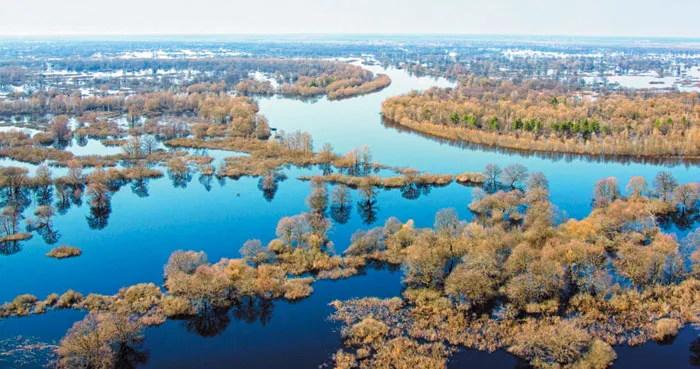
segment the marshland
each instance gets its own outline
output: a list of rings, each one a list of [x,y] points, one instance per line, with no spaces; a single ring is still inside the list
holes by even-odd
[[[395,44],[272,41],[264,47],[249,43],[74,43],[63,41],[38,47],[32,61],[22,57],[31,43],[10,43],[0,54],[0,96],[1,216],[0,273],[8,282],[0,287],[0,365],[10,367],[231,367],[301,368],[450,367],[640,367],[652,355],[671,358],[663,363],[679,367],[696,365],[700,350],[695,329],[700,313],[699,265],[700,169],[697,165],[698,95],[693,91],[602,90],[598,85],[581,86],[569,72],[619,65],[649,67],[644,55],[659,51],[633,48],[626,57],[608,55],[603,66],[586,64],[586,53],[568,50],[564,60],[501,57],[514,47],[528,50],[538,45],[496,41],[498,53],[444,39],[443,46],[459,50],[463,56],[523,70],[518,77],[501,68],[464,68],[459,59],[440,58],[435,44],[413,40],[413,52]],[[653,65],[668,74],[678,62],[692,62],[681,52]],[[560,76],[533,72],[550,69],[554,63],[567,65]],[[173,58],[132,58],[124,55],[145,52]],[[189,58],[183,49],[206,53],[204,57]],[[429,62],[415,65],[415,52]],[[587,103],[575,96],[596,96]],[[645,145],[629,144],[631,137]]]

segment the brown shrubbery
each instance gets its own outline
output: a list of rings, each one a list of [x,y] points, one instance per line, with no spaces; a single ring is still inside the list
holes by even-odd
[[[629,197],[623,197],[612,178],[598,184],[595,192],[598,205],[587,218],[557,224],[554,208],[550,203],[547,179],[539,172],[527,174],[525,167],[509,166],[505,170],[490,164],[483,174],[485,190],[477,188],[470,208],[476,215],[470,223],[460,221],[454,208],[437,212],[433,228],[418,230],[410,220],[404,223],[392,217],[382,227],[356,232],[343,256],[335,255],[328,234],[331,224],[325,214],[330,206],[325,181],[313,180],[308,212],[279,220],[275,238],[266,245],[256,239],[244,243],[240,259],[224,259],[211,264],[202,252],[174,251],[165,267],[165,291],[150,283],[123,288],[114,296],[69,292],[50,295],[43,302],[28,294],[0,306],[0,317],[43,313],[50,308],[90,309],[89,329],[73,330],[64,338],[62,360],[83,360],[72,343],[101,330],[96,314],[108,319],[129,319],[140,327],[159,324],[169,317],[200,316],[229,308],[246,299],[300,299],[312,294],[313,277],[334,279],[352,276],[370,263],[402,265],[406,287],[401,298],[385,299],[370,298],[332,303],[337,310],[332,319],[343,322],[342,336],[348,349],[333,356],[336,367],[353,368],[420,366],[442,368],[455,346],[486,350],[506,349],[541,368],[568,367],[605,368],[615,359],[612,344],[639,344],[650,339],[664,340],[700,316],[699,252],[691,252],[698,238],[692,234],[681,248],[676,240],[660,231],[655,219],[661,207],[663,215],[697,212],[697,201],[674,194],[679,186],[671,176],[661,172],[650,189],[636,177],[626,186]],[[121,171],[96,169],[86,179],[77,163],[73,165],[65,182],[108,183],[121,177]],[[46,172],[29,181],[25,171],[9,170],[0,177],[8,188],[21,188],[27,183],[51,183]],[[181,157],[173,168],[209,162],[204,157]],[[343,186],[331,196],[331,204],[346,202]],[[112,344],[100,342],[95,345],[108,354]],[[100,191],[92,189],[91,202],[99,201]],[[416,172],[404,171],[405,178],[418,178]]]
[[[76,247],[70,246],[60,246],[55,248],[54,248],[47,253],[46,256],[59,259],[74,257],[80,256],[82,254],[82,250]]]
[[[348,351],[341,351],[333,357],[338,368],[372,367],[386,358],[383,348],[399,337],[427,350],[429,344],[448,346],[459,345],[482,350],[505,348],[540,368],[568,367],[605,368],[617,357],[611,346],[618,344],[639,344],[651,339],[662,340],[677,333],[684,324],[697,321],[700,310],[700,289],[694,276],[695,266],[688,267],[688,256],[674,239],[658,230],[650,204],[664,199],[648,199],[650,190],[641,191],[636,179],[628,189],[630,197],[624,200],[621,195],[602,204],[586,218],[557,225],[553,220],[546,180],[537,172],[527,177],[525,191],[514,189],[476,196],[470,208],[479,214],[471,223],[460,222],[452,211],[439,211],[433,229],[417,229],[393,220],[383,227],[356,233],[345,257],[403,264],[405,289],[402,299],[379,300],[370,298],[332,303],[337,312],[331,317],[344,323],[343,334]],[[450,353],[446,350],[434,357],[437,365],[444,365]],[[682,213],[682,206],[667,196],[674,212]],[[499,168],[488,168],[485,178],[491,173],[504,174]],[[615,193],[615,181],[608,181],[609,193]],[[663,196],[661,181],[656,181],[656,192]],[[512,170],[505,187],[512,187]],[[700,258],[690,257],[692,264]]]
[[[342,184],[352,188],[358,188],[368,184],[375,187],[385,188],[389,189],[394,188],[400,188],[411,184],[418,185],[444,186],[450,184],[453,180],[454,176],[447,174],[437,175],[426,173],[415,175],[408,175],[389,177],[369,176],[351,176],[338,173],[333,174],[312,176],[313,177],[303,176],[298,179],[309,181],[325,182],[335,184]]]

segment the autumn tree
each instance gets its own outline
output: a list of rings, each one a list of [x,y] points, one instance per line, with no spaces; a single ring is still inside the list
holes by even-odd
[[[71,130],[68,126],[69,117],[65,115],[60,115],[55,117],[51,126],[50,130],[54,138],[59,141],[66,141],[71,138],[72,134]]]
[[[631,177],[626,186],[626,190],[628,194],[634,198],[638,198],[643,196],[648,193],[649,190],[647,182],[645,178],[640,176]]]
[[[672,194],[672,198],[675,204],[679,204],[682,213],[684,213],[694,210],[700,198],[700,183],[696,183],[692,183],[684,184],[677,186],[674,190]]]
[[[593,194],[595,206],[603,208],[606,207],[616,199],[620,198],[620,194],[618,185],[616,177],[609,177],[600,180],[596,182],[594,189],[594,194]]]
[[[57,352],[60,358],[58,364],[59,368],[80,368],[91,369],[116,367],[120,355],[124,350],[137,348],[143,341],[143,325],[136,319],[128,316],[112,313],[101,313],[91,312],[82,320],[74,324],[60,343]]]
[[[670,199],[670,197],[678,183],[676,179],[670,172],[666,171],[659,171],[653,181],[653,185],[655,189],[655,193],[664,201],[668,202]]]
[[[511,164],[504,168],[500,177],[502,182],[514,188],[517,184],[521,184],[527,177],[527,169],[524,165],[520,164]]]
[[[493,185],[495,185],[501,175],[502,171],[502,169],[496,164],[495,164],[490,163],[485,166],[484,174],[488,181]]]
[[[263,246],[261,241],[257,239],[252,239],[254,240],[249,240],[244,243],[240,250],[240,253],[243,258],[253,266],[256,267],[261,264],[266,263],[272,260],[274,256],[269,250],[268,248]]]

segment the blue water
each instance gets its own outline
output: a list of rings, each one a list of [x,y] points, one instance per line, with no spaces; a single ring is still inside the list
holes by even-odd
[[[127,185],[113,195],[111,212],[105,229],[91,229],[86,219],[90,212],[88,205],[73,208],[54,218],[54,229],[61,233],[57,244],[49,245],[37,234],[10,254],[0,256],[0,301],[6,301],[21,293],[32,293],[42,298],[52,292],[62,293],[67,290],[113,294],[121,287],[143,282],[162,284],[163,265],[174,249],[204,250],[213,262],[223,257],[237,257],[240,246],[248,239],[258,238],[265,242],[273,239],[277,220],[306,210],[305,199],[309,192],[309,183],[296,180],[298,176],[319,173],[318,169],[284,169],[288,179],[281,182],[273,199],[269,202],[258,188],[258,179],[226,180],[224,185],[213,179],[208,190],[195,175],[185,188],[175,188],[168,177],[148,181],[148,197],[140,197]],[[700,180],[699,166],[674,165],[666,166],[635,163],[597,162],[585,159],[557,160],[477,149],[465,149],[383,126],[379,112],[382,101],[387,97],[435,85],[450,86],[449,80],[411,77],[401,71],[390,69],[393,85],[377,93],[340,101],[319,100],[313,103],[277,98],[260,99],[260,108],[274,127],[290,131],[299,129],[311,132],[317,149],[325,142],[331,143],[336,151],[343,152],[368,144],[372,150],[374,160],[391,166],[408,166],[434,173],[456,173],[482,170],[487,163],[507,164],[522,163],[532,171],[542,171],[550,179],[552,202],[571,217],[582,218],[590,212],[593,184],[602,177],[616,176],[622,188],[631,176],[642,175],[650,182],[659,170],[669,170],[682,182]],[[222,319],[214,337],[200,337],[186,321],[167,321],[163,326],[147,329],[145,346],[149,353],[147,368],[212,367],[308,368],[320,365],[342,346],[336,325],[327,321],[332,300],[368,296],[388,297],[400,295],[400,272],[370,270],[364,275],[336,282],[320,281],[314,284],[314,295],[297,303],[275,302],[272,308],[266,307],[262,325],[258,311],[239,311],[238,315],[252,316],[253,323],[238,319],[230,312]],[[337,251],[345,250],[354,231],[381,225],[392,215],[402,220],[414,219],[418,227],[432,227],[435,211],[452,206],[464,220],[470,217],[467,206],[471,200],[471,189],[456,183],[442,188],[436,188],[414,200],[405,199],[399,190],[379,191],[374,217],[362,212],[355,202],[347,224],[335,224],[330,235]],[[84,315],[79,312],[52,312],[43,316],[0,321],[0,339],[20,334],[37,336],[46,341],[58,340],[72,324]],[[493,354],[465,351],[456,356],[450,367],[515,367],[518,360],[504,352]],[[43,256],[53,247],[64,244],[80,247],[84,253],[78,258],[56,260]],[[637,352],[687,352],[684,335],[694,335],[693,330],[684,330],[675,344],[658,348],[649,343]],[[617,367],[631,367],[626,352],[620,349]],[[217,150],[210,150],[219,162],[227,154]],[[689,230],[680,230],[677,234],[681,237]],[[31,206],[24,214],[31,217]]]

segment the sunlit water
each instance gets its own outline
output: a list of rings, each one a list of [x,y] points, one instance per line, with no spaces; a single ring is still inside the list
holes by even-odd
[[[32,293],[42,298],[50,293],[68,290],[113,294],[121,287],[143,282],[162,284],[163,265],[172,251],[180,249],[204,250],[214,262],[223,257],[236,257],[243,242],[254,237],[266,242],[273,239],[277,220],[306,210],[305,199],[309,192],[308,183],[296,180],[298,176],[319,173],[317,169],[284,169],[288,179],[280,183],[274,198],[269,202],[258,188],[258,179],[226,180],[223,185],[214,178],[209,184],[195,175],[185,188],[175,188],[168,177],[149,181],[147,198],[140,196],[127,185],[114,195],[107,226],[102,229],[90,229],[86,218],[90,213],[88,205],[70,207],[66,214],[54,217],[54,228],[61,235],[55,245],[48,245],[38,233],[15,249],[5,249],[0,257],[0,300],[6,301],[21,293]],[[653,165],[637,163],[599,162],[584,158],[554,159],[478,149],[467,149],[383,126],[380,115],[381,102],[387,97],[433,86],[450,87],[452,83],[443,79],[413,77],[400,70],[368,67],[376,72],[384,71],[392,78],[392,85],[377,93],[339,101],[329,101],[323,98],[313,103],[273,97],[260,100],[261,112],[267,116],[273,127],[290,131],[298,129],[311,132],[317,150],[325,142],[331,143],[336,151],[343,152],[365,145],[371,146],[374,160],[391,166],[408,166],[433,173],[457,173],[482,170],[487,163],[507,164],[522,163],[532,171],[543,171],[550,180],[552,202],[571,217],[582,218],[590,211],[593,185],[600,178],[616,175],[622,188],[631,176],[642,175],[650,182],[659,170],[669,170],[682,182],[697,181],[700,177],[698,165]],[[314,284],[314,295],[297,303],[277,302],[270,306],[227,314],[217,329],[200,336],[188,322],[170,321],[146,331],[146,346],[150,354],[146,368],[207,367],[313,368],[323,363],[342,346],[336,325],[327,321],[332,300],[368,296],[388,297],[401,295],[401,271],[367,270],[365,275],[335,282],[321,281]],[[376,215],[361,213],[355,203],[348,223],[334,225],[330,236],[338,251],[345,250],[354,231],[383,224],[389,216],[395,216],[402,220],[414,219],[418,227],[432,227],[434,213],[445,207],[455,207],[463,219],[471,217],[466,206],[471,200],[471,189],[457,184],[434,189],[413,200],[405,199],[399,190],[379,191]],[[40,316],[0,321],[0,339],[20,334],[36,336],[45,341],[59,340],[72,323],[82,318],[83,313],[59,311]],[[465,351],[458,354],[450,365],[455,368],[516,367],[518,360],[503,351],[493,354]],[[696,333],[687,328],[674,345],[658,348],[652,344],[629,350],[621,349],[617,367],[633,367],[638,353],[663,352],[689,356],[688,345]],[[53,247],[66,244],[82,248],[83,256],[58,261],[44,256]],[[119,151],[91,141],[87,146],[70,148],[76,154],[98,153],[111,154]],[[219,162],[233,154],[215,150],[207,150]],[[670,229],[681,237],[689,230]],[[678,361],[678,367],[689,365],[687,359]],[[24,214],[29,217],[34,210],[30,207]]]

